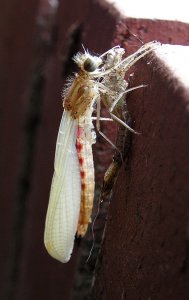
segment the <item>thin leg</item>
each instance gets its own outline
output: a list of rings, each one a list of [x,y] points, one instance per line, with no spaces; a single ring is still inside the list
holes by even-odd
[[[96,124],[96,128],[100,135],[115,149],[120,153],[121,158],[122,160],[122,153],[120,151],[111,141],[100,129],[100,111],[101,105],[100,98],[98,98],[97,101],[97,113]]]
[[[123,66],[125,72],[134,64],[144,56],[150,52],[156,49],[160,44],[160,43],[152,41],[152,42],[147,43],[143,45],[140,49],[128,57],[127,57],[120,62],[119,66]]]
[[[137,132],[124,122],[116,116],[110,112],[110,114],[113,120],[114,120],[125,127],[130,131],[134,133],[135,134],[141,134]]]
[[[121,47],[118,45],[115,46],[102,54],[101,56],[100,54],[100,58],[101,58],[106,55],[111,51],[114,49],[119,48]]]
[[[111,140],[101,131],[100,130],[98,131],[101,136],[116,150],[117,150],[120,155],[122,163],[123,161],[122,153],[121,152]]]
[[[114,121],[110,118],[100,117],[100,121]],[[92,117],[92,120],[97,120],[97,117]]]
[[[102,72],[95,74],[95,73],[93,74],[94,78],[97,77],[101,77],[108,74],[114,70],[120,67],[122,67],[126,73],[128,69],[139,60],[148,53],[156,49],[160,44],[161,43],[155,42],[150,42],[146,44],[145,44],[137,51],[133,54],[128,57],[127,57],[121,61],[121,62],[116,65],[115,65],[111,68],[103,72]]]
[[[96,127],[97,131],[100,131],[100,118],[101,104],[100,98],[98,96],[97,100],[97,104],[96,115]]]
[[[130,88],[120,94],[117,98],[117,99],[114,100],[109,110],[111,111],[109,112],[112,112],[114,108],[117,104],[123,95],[128,93],[134,90],[144,87],[148,86],[143,84],[132,88]]]

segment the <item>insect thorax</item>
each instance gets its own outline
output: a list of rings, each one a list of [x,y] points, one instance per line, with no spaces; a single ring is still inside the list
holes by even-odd
[[[81,76],[80,73],[75,79],[72,84],[65,97],[63,100],[63,105],[66,110],[70,111],[71,116],[75,119],[76,119],[84,115],[86,112],[92,105],[94,101],[97,91],[96,83],[85,74],[85,76]]]

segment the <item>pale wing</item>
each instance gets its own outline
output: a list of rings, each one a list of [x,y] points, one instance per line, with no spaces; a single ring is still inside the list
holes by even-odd
[[[55,163],[54,167],[55,169],[52,182],[49,203],[46,219],[44,239],[46,248],[49,254],[56,259],[62,262],[67,262],[70,258],[73,248],[74,240],[78,222],[80,208],[81,184],[79,164],[78,157],[75,145],[78,125],[78,121],[72,119],[68,111],[64,111],[59,130],[56,147],[55,158]]]

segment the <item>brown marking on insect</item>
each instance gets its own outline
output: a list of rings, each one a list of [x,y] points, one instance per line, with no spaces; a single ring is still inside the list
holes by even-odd
[[[78,155],[80,167],[81,183],[81,196],[80,213],[77,230],[77,234],[82,236],[86,233],[90,219],[91,214],[93,205],[94,189],[95,182],[94,181],[94,171],[92,153],[92,149],[91,144],[87,140],[85,134],[84,128],[82,127],[78,127],[77,137],[76,142],[76,147]]]
[[[79,77],[78,76],[76,81],[75,79],[68,91],[67,94],[64,99],[63,105],[66,110],[70,111],[72,118],[77,119],[83,116],[90,107],[94,98],[96,94],[95,90],[94,89],[94,82],[85,76],[84,78]]]

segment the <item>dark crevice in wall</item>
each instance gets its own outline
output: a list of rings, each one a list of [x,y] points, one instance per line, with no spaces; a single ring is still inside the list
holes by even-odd
[[[62,64],[62,69],[61,76],[64,78],[70,76],[71,72],[76,71],[77,71],[77,67],[74,61],[73,60],[74,55],[76,55],[79,50],[80,50],[82,41],[83,31],[83,24],[75,23],[71,25],[67,33],[67,35],[65,44],[66,51],[66,55],[62,55],[60,52],[60,56]],[[61,52],[63,52],[63,48],[62,46]]]
[[[11,241],[10,240],[10,245],[7,276],[7,283],[4,295],[5,295],[4,300],[13,300],[17,297],[16,292],[20,271],[20,264],[21,262],[24,244],[24,229],[27,213],[28,199],[31,191],[33,175],[33,168],[35,159],[37,139],[42,115],[42,108],[43,92],[45,85],[45,81],[44,70],[48,59],[55,47],[51,44],[56,43],[56,39],[54,37],[54,32],[56,29],[56,24],[53,23],[53,20],[56,15],[56,10],[51,13],[51,19],[49,18],[47,23],[44,19],[43,25],[36,24],[38,25],[34,49],[33,60],[30,64],[33,64],[33,71],[30,77],[31,78],[31,82],[29,90],[29,100],[24,100],[27,105],[27,109],[23,126],[23,134],[22,163],[20,167],[20,175],[18,181],[18,190],[15,201],[16,205],[14,213],[14,217]],[[46,31],[49,35],[47,40],[46,36]],[[41,16],[42,21],[43,16]]]
[[[11,300],[15,298],[15,291],[19,274],[20,260],[22,255],[23,239],[23,234],[26,215],[27,203],[28,198],[30,191],[32,179],[33,166],[35,154],[37,135],[40,123],[41,115],[42,97],[42,93],[44,85],[44,78],[42,72],[42,68],[38,67],[34,74],[32,82],[32,88],[31,95],[28,106],[28,111],[25,118],[24,133],[23,160],[23,164],[21,170],[20,179],[18,183],[18,192],[16,201],[15,216],[14,225],[10,247],[9,262],[9,270],[7,286],[5,300]]]

